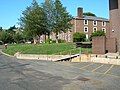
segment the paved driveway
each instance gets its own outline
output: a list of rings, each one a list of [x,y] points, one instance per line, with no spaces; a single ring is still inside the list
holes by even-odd
[[[120,90],[120,66],[103,64],[95,63],[80,63],[62,62],[50,62],[42,61],[18,60],[14,58],[7,57],[1,54],[0,55],[0,90]]]

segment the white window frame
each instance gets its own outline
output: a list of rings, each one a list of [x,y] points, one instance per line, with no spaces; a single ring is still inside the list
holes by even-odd
[[[97,26],[97,20],[94,20],[93,22],[93,26]],[[96,25],[95,23],[96,21]]]
[[[95,32],[95,28],[96,28],[96,32],[97,31],[97,27],[94,27],[93,28],[93,32]]]
[[[88,27],[86,25],[84,28],[84,32],[87,33],[88,33]],[[87,31],[85,30],[87,27]]]
[[[103,31],[106,33],[106,28],[102,28],[102,32]],[[105,30],[103,30],[103,29],[104,29]]]
[[[88,20],[85,19],[84,21],[84,25],[88,25]],[[87,24],[86,22],[87,20]]]
[[[102,26],[106,26],[106,22],[104,21],[102,21]],[[104,23],[104,24],[103,25],[103,23]]]

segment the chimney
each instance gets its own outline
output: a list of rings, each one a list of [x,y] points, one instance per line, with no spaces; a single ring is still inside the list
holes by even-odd
[[[78,7],[78,9],[77,13],[79,18],[83,18],[83,9],[84,8]]]

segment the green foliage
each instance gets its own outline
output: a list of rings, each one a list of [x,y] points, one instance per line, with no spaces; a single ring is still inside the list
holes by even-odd
[[[100,30],[93,32],[90,37],[90,40],[92,40],[92,37],[103,36],[105,36],[105,32],[101,30]]]
[[[56,40],[58,43],[58,35],[59,33],[68,31],[71,27],[72,26],[70,22],[72,20],[72,16],[67,12],[66,8],[62,5],[60,0],[54,0],[56,1],[50,0],[46,0],[44,1],[46,2],[42,3],[42,6],[38,5],[39,4],[35,1],[37,0],[33,0],[32,4],[30,5],[32,6],[27,7],[25,11],[23,11],[22,15],[19,21],[20,21],[20,24],[23,29],[27,32],[27,35],[32,36],[35,41],[35,38],[40,36],[43,35],[48,35],[48,39],[49,37],[51,32],[54,32],[56,35]]]
[[[77,32],[73,34],[73,42],[84,42],[86,39],[86,35],[83,33],[82,33]]]
[[[20,52],[24,54],[46,54],[51,55],[56,54],[54,55],[64,54],[62,55],[71,54],[69,53],[74,54],[75,54],[80,52],[80,48],[76,48],[74,44],[70,43],[63,43],[55,44],[57,43],[53,43],[51,44],[40,44],[36,45],[30,44],[21,44],[9,45],[8,48],[3,50],[3,52],[7,53],[11,55],[13,55],[17,52]],[[86,51],[88,49],[82,49],[82,51]],[[90,50],[91,52],[91,49]]]
[[[97,30],[99,31],[93,32],[91,36],[93,37],[100,36],[105,36],[105,32],[101,30]]]
[[[60,39],[58,39],[58,43],[65,43],[67,41]]]
[[[45,0],[44,4],[43,2],[42,5],[43,9],[46,16],[47,22],[46,26],[48,31],[48,36],[50,33],[50,31],[51,33],[54,27],[54,18],[55,20],[54,16],[55,6],[53,1],[51,0]]]
[[[7,30],[12,30],[17,29],[15,25],[11,27]]]
[[[46,16],[42,8],[43,7],[40,7],[36,1],[37,0],[33,0],[32,5],[28,7],[27,7],[25,11],[23,11],[22,15],[23,15],[20,19],[20,23],[21,27],[23,27],[25,31],[29,33],[28,35],[33,36],[34,37],[39,36],[43,34],[47,33],[47,31],[46,27],[47,21]]]
[[[71,14],[70,16],[68,12],[67,12],[65,7],[63,7],[62,2],[61,4],[60,0],[55,0],[54,5],[55,5],[54,18],[55,18],[54,21],[54,27],[53,31],[56,35],[56,42],[58,42],[58,33],[64,32],[68,31],[71,27],[72,26],[70,22],[72,19]]]
[[[1,32],[3,30],[1,26],[0,29]]]
[[[5,31],[2,31],[0,35],[0,40],[4,43],[12,43],[14,41],[12,35],[9,33]]]
[[[49,39],[49,37],[46,41],[46,43],[52,43],[52,39]]]
[[[56,43],[56,40],[48,39],[47,38],[46,43]],[[65,40],[58,39],[58,43],[65,43]]]
[[[19,43],[23,42],[23,35],[18,33],[17,33],[13,36],[14,42]]]
[[[96,15],[90,12],[85,12],[87,13],[83,13],[83,15],[88,16],[95,16],[96,18]]]

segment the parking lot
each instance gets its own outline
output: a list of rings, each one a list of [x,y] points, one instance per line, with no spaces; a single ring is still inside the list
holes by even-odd
[[[120,90],[120,66],[107,64],[93,63],[81,63],[63,62],[54,62],[46,61],[28,60],[19,60],[15,58],[7,57],[1,54],[0,55],[0,90]]]
[[[92,63],[86,62],[88,63],[85,62],[81,62],[83,63],[69,63],[70,65],[68,65],[68,67],[72,67],[78,69],[87,71],[95,73],[97,73],[105,75],[109,75],[113,76],[120,77],[120,66],[118,65],[105,64],[99,63]],[[67,65],[68,63],[61,63],[64,65]]]

